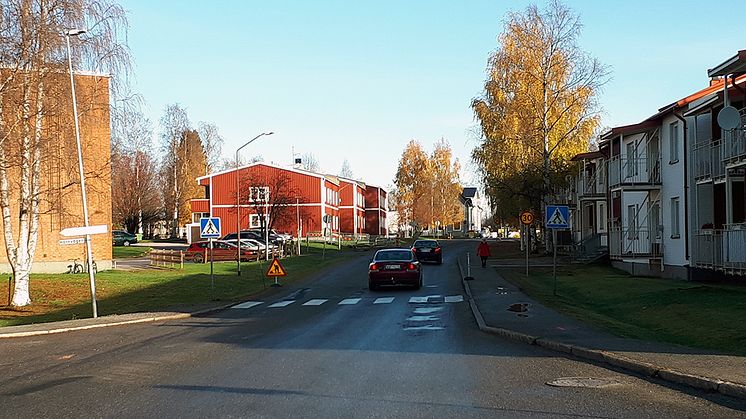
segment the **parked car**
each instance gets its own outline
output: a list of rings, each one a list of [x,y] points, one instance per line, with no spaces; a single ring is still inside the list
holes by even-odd
[[[235,245],[221,240],[213,240],[212,257],[212,261],[227,261],[236,260],[238,250]],[[184,255],[185,259],[191,260],[196,263],[202,263],[210,260],[210,254],[209,241],[193,242],[186,251]],[[251,260],[256,258],[256,252],[249,249],[242,249],[241,254],[241,260]]]
[[[270,243],[277,245],[282,245],[286,241],[292,239],[292,237],[288,235],[278,233],[273,229],[269,229],[268,236]],[[265,233],[262,229],[251,229],[248,231],[255,233],[261,237],[264,243]]]
[[[112,241],[114,246],[128,246],[138,242],[136,235],[127,232],[122,230],[112,230]]]
[[[369,265],[369,289],[373,291],[377,289],[381,286],[410,286],[416,289],[420,289],[423,284],[423,277],[420,263],[412,249],[400,248],[393,249],[384,249],[377,251]]]
[[[259,241],[259,242],[264,243],[264,237],[259,233],[253,230],[242,230],[240,233],[241,239],[251,239]],[[221,240],[228,241],[232,240],[235,244],[238,234],[236,233],[230,233],[223,236]]]
[[[442,265],[442,248],[437,240],[428,240],[424,239],[422,240],[416,240],[413,245],[412,250],[420,261],[432,261]]]

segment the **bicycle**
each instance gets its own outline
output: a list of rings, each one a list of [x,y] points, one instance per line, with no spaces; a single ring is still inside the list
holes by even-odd
[[[96,260],[92,261],[92,267],[94,275],[97,274],[97,265],[95,261]],[[87,272],[88,267],[87,262],[84,266],[84,271]]]
[[[78,262],[79,258],[74,258],[76,259],[67,259],[74,262],[70,265],[68,265],[68,269],[67,274],[79,274],[83,272],[83,265]]]

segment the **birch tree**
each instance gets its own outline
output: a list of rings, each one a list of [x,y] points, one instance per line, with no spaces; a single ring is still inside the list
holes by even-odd
[[[74,66],[110,74],[111,95],[115,96],[120,83],[124,83],[129,69],[129,55],[124,42],[127,26],[124,10],[118,4],[103,0],[1,0],[0,5],[0,101],[0,206],[5,250],[15,281],[11,305],[18,307],[31,304],[29,276],[34,259],[38,241],[39,217],[45,197],[52,192],[51,184],[46,184],[42,168],[53,164],[57,170],[65,170],[60,165],[69,160],[76,161],[78,156],[65,156],[54,161],[54,155],[60,148],[61,134],[69,132],[53,128],[52,116],[69,114],[71,97],[65,83],[69,86],[65,33],[72,28],[85,28],[89,34],[71,38]],[[79,97],[80,112],[85,113],[88,109]],[[72,120],[62,117],[63,123],[72,125]]]
[[[463,212],[461,209],[459,198],[462,192],[462,187],[459,178],[460,165],[458,159],[454,159],[451,147],[445,139],[442,139],[436,143],[430,159],[432,172],[432,204],[435,210],[435,220],[444,226],[460,222],[463,220]]]
[[[410,223],[415,222],[419,229],[426,225],[430,225],[433,220],[433,216],[430,196],[432,192],[432,178],[430,159],[418,141],[412,139],[407,145],[401,156],[395,178],[396,190],[397,211],[400,219],[406,220]]]
[[[224,139],[220,134],[216,125],[212,123],[199,122],[197,131],[202,142],[202,144],[206,158],[206,168],[205,175],[217,170],[221,163],[222,153],[222,146],[224,143]]]
[[[578,41],[582,27],[578,14],[557,1],[551,1],[545,11],[530,5],[523,13],[511,13],[499,38],[499,46],[489,59],[488,74],[483,95],[472,100],[472,108],[480,125],[481,142],[471,155],[482,171],[488,197],[498,208],[520,202],[524,209],[534,207],[542,210],[553,185],[552,178],[563,179],[562,172],[568,169],[567,162],[573,155],[587,150],[591,139],[599,123],[599,110],[597,96],[600,88],[608,79],[608,70],[597,60],[580,49]]]
[[[182,182],[179,181],[183,172],[186,159],[179,159],[180,146],[184,139],[184,133],[192,128],[185,109],[178,104],[168,104],[160,121],[161,129],[161,159],[163,171],[163,176],[167,181],[164,185],[164,202],[170,217],[172,238],[178,236],[180,212],[180,203],[183,199]]]

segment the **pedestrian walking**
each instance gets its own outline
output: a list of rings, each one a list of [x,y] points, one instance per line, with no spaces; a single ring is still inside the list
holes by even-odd
[[[477,248],[477,254],[481,259],[482,268],[486,268],[487,257],[491,256],[490,251],[489,245],[486,238],[484,238]]]

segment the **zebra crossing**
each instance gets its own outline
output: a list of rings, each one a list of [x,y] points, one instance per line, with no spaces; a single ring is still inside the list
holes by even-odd
[[[268,308],[284,308],[292,305],[309,306],[320,306],[326,304],[334,304],[340,306],[344,306],[357,305],[361,303],[377,305],[390,304],[394,303],[398,297],[379,297],[374,299],[368,298],[344,298],[338,301],[336,300],[321,298],[316,298],[303,301],[304,300],[289,299],[276,301],[271,303],[267,303],[262,301],[249,301],[238,304],[231,307],[233,309],[248,309],[262,305],[264,305]],[[463,295],[450,295],[446,296],[440,295],[429,295],[427,296],[420,296],[402,297],[410,304],[453,303],[459,303],[464,301]]]

